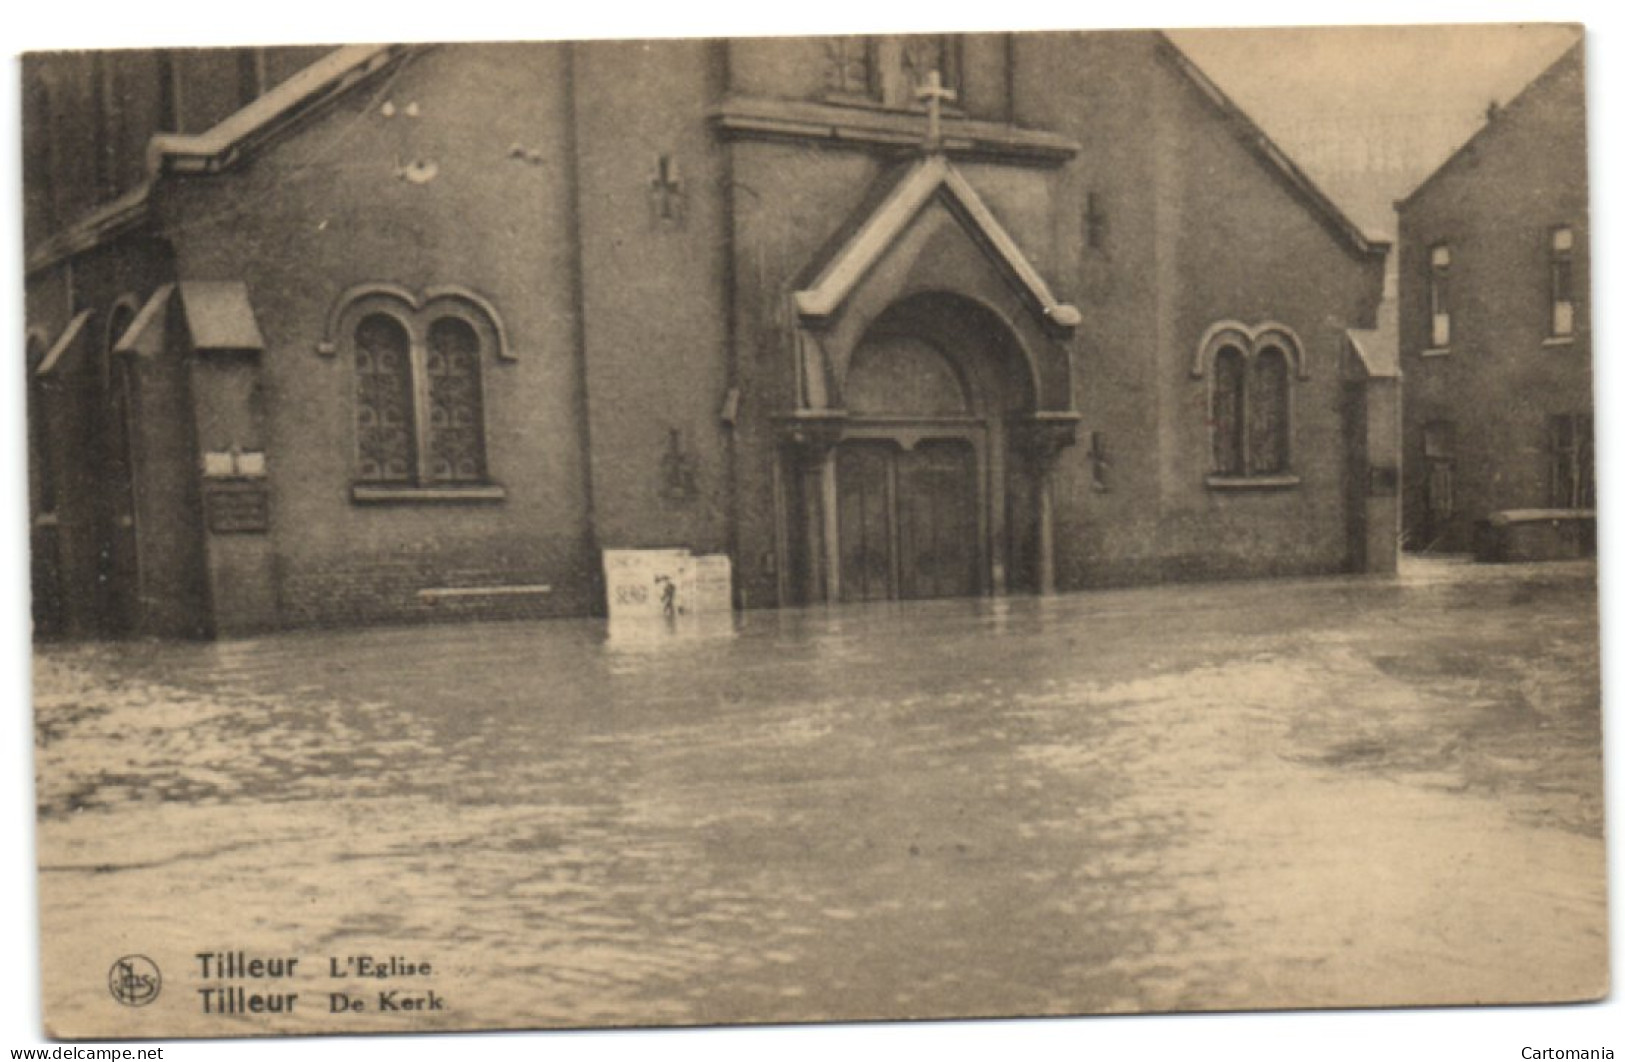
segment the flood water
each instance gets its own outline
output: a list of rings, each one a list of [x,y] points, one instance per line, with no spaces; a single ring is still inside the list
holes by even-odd
[[[1412,559],[1399,580],[1316,579],[746,614],[720,629],[613,631],[593,620],[289,634],[231,643],[42,646],[35,659],[43,987],[49,1028],[63,1036],[701,1023],[1574,999],[1607,989],[1595,567],[1590,564],[1488,567]],[[204,1014],[199,952],[301,957],[295,977],[247,986],[299,992],[293,1014]],[[119,1006],[106,989],[110,964],[136,953],[163,969],[163,993],[150,1007]],[[332,976],[352,955],[430,963],[433,974],[362,983]],[[439,996],[443,1009],[414,1014],[377,1009],[381,989]],[[364,1010],[332,1014],[332,994],[357,986]]]

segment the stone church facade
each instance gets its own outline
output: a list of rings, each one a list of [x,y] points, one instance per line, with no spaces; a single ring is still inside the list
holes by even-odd
[[[31,492],[36,626],[44,633],[214,636],[290,627],[469,617],[580,615],[602,610],[601,550],[676,547],[731,557],[738,607],[1063,591],[1180,579],[1392,570],[1397,537],[1398,381],[1373,346],[1386,245],[1364,236],[1172,42],[1157,32],[458,45],[30,55],[24,65]]]

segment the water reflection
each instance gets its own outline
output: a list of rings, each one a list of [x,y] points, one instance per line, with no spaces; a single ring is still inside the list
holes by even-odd
[[[611,620],[605,623],[606,645],[614,651],[640,655],[683,655],[692,651],[698,644],[728,639],[735,636],[744,621],[735,614],[730,613],[721,615],[639,616]]]

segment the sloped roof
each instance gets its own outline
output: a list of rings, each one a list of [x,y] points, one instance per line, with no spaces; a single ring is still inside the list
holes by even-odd
[[[183,309],[194,348],[201,350],[263,350],[264,342],[250,302],[247,285],[241,281],[184,281],[179,284]]]
[[[143,225],[149,216],[153,183],[163,173],[216,173],[239,161],[245,151],[272,138],[294,121],[340,95],[417,46],[393,45],[343,46],[313,63],[206,131],[198,134],[157,134],[149,140],[147,150],[148,179],[110,201],[96,205],[69,226],[28,250],[25,268],[30,274]]]
[[[796,311],[804,318],[825,319],[837,311],[857,285],[930,201],[942,195],[956,208],[958,215],[1050,325],[1061,330],[1075,329],[1081,318],[1075,307],[1061,303],[972,186],[942,154],[930,154],[916,161],[879,204],[819,268],[809,286],[793,294]]]
[[[304,68],[208,130],[194,135],[158,134],[148,142],[148,163],[150,172],[216,172],[235,162],[243,149],[261,141],[295,117],[340,94],[405,51],[407,46],[397,45],[343,46]]]
[[[1235,138],[1289,188],[1348,249],[1361,256],[1380,257],[1386,254],[1392,242],[1369,235],[1344,213],[1284,151],[1166,34],[1157,30],[1157,37],[1173,67],[1202,93],[1213,106],[1220,111]]]
[[[1448,171],[1454,170],[1480,149],[1484,140],[1513,114],[1524,108],[1568,69],[1582,64],[1584,41],[1582,37],[1528,84],[1508,103],[1499,109],[1495,117],[1487,121],[1437,168],[1420,182],[1409,194],[1394,204],[1396,210],[1403,211]]]
[[[135,352],[149,357],[163,350],[166,311],[174,295],[179,292],[182,312],[193,348],[197,350],[229,350],[260,351],[265,346],[248,297],[247,285],[239,281],[213,282],[189,281],[162,285],[152,295],[114,347],[116,353]]]
[[[1349,329],[1344,332],[1350,348],[1369,378],[1396,378],[1401,376],[1398,342],[1397,306],[1392,299],[1385,299],[1378,307],[1377,327],[1373,329]]]

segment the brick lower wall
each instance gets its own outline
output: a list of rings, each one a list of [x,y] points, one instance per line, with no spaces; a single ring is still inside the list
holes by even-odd
[[[280,565],[276,577],[279,625],[289,628],[316,626],[347,626],[476,620],[516,620],[588,615],[597,610],[592,573],[584,563],[551,569],[475,568],[439,569],[429,557],[381,558],[366,564],[321,565],[290,572]],[[451,588],[545,587],[552,587],[547,593],[498,593],[432,598],[424,596],[421,591]]]

